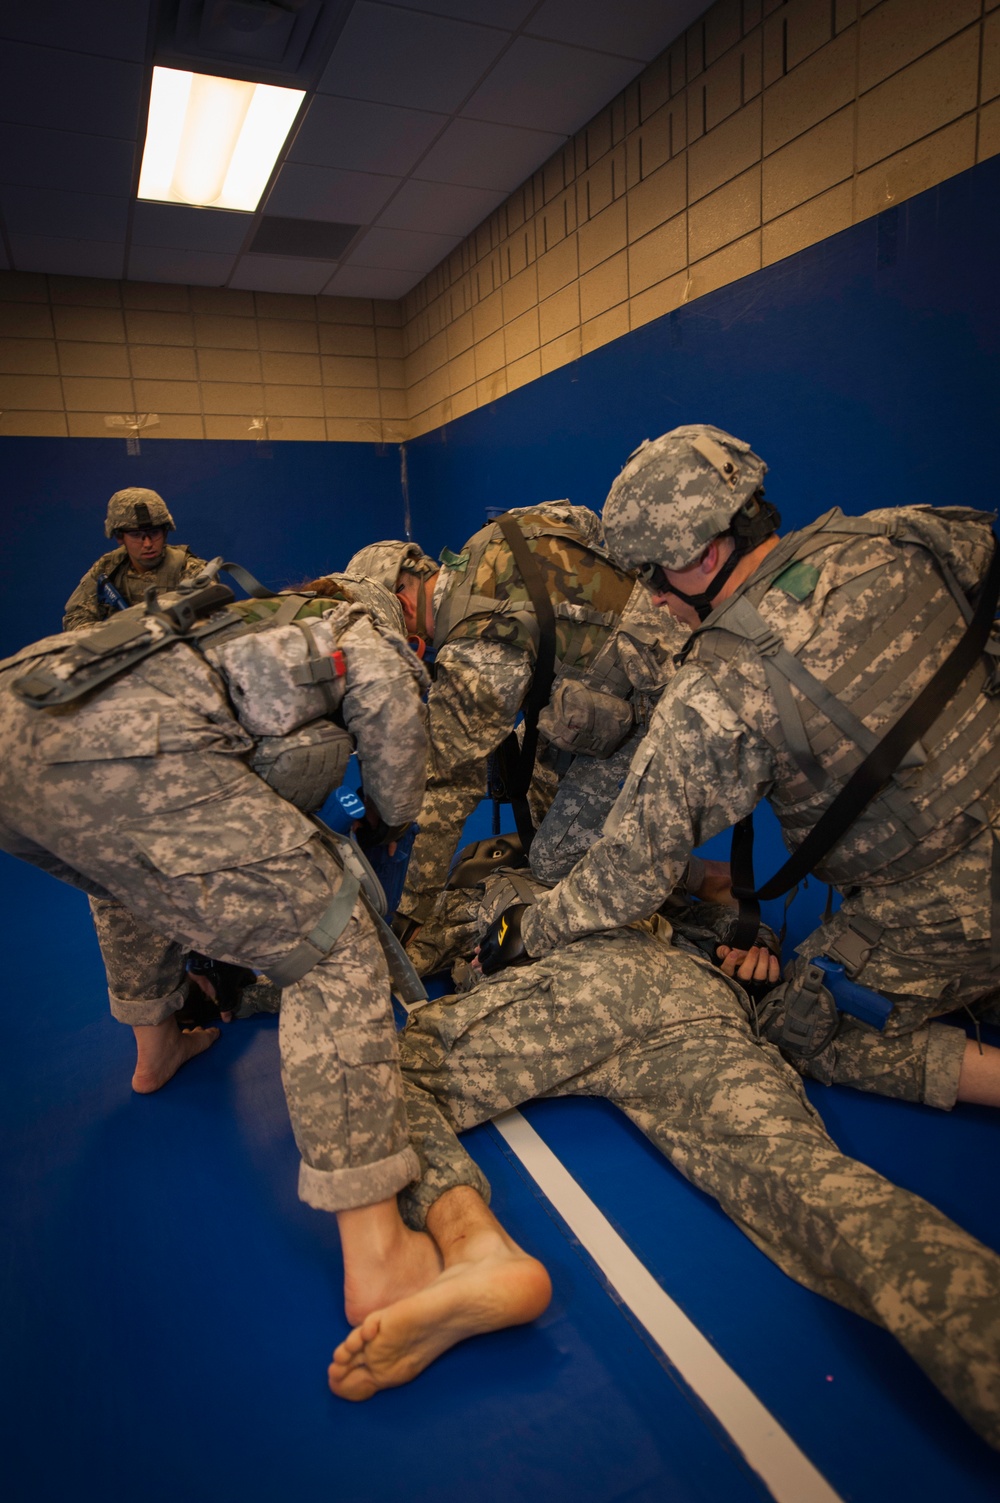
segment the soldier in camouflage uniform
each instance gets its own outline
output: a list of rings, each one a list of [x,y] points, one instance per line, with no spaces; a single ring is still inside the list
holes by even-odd
[[[158,945],[168,935],[180,954],[188,947],[263,971],[286,990],[281,1022],[282,1072],[301,1160],[300,1193],[310,1205],[339,1212],[377,1203],[389,1204],[416,1171],[402,1104],[387,967],[372,918],[358,898],[358,882],[312,823],[278,789],[313,806],[319,783],[337,781],[355,742],[372,796],[392,823],[411,821],[419,809],[426,751],[418,665],[401,639],[378,629],[357,603],[280,598],[218,606],[231,593],[216,586],[204,623],[180,636],[164,614],[134,610],[80,639],[76,633],[45,639],[0,665],[0,731],[5,751],[0,779],[0,847],[131,913],[135,943]],[[165,970],[161,992],[127,1014],[137,1038],[136,1087],[150,1091],[214,1039],[211,1033],[180,1034],[172,1020],[178,1001]],[[178,611],[197,591],[173,597]]]
[[[992,554],[991,518],[959,508],[908,507],[845,519],[837,509],[780,543],[760,485],[766,467],[747,445],[712,427],[678,429],[636,451],[609,494],[604,520],[610,549],[623,565],[643,567],[657,601],[695,629],[685,662],[665,693],[602,837],[562,883],[506,930],[505,955],[540,955],[579,936],[656,911],[689,851],[769,799],[794,850],[890,723],[895,722],[960,639]],[[982,658],[900,768],[816,866],[817,875],[845,893],[842,908],[804,942],[774,1002],[802,997],[816,956],[842,962],[848,975],[892,1004],[883,1033],[835,1011],[829,991],[818,997],[812,1057],[800,1050],[797,1065],[815,1078],[949,1108],[959,1099],[1000,1105],[1000,1051],[967,1041],[962,1031],[933,1021],[963,1005],[990,1021],[998,1015],[997,918],[990,888],[1000,893],[997,829],[1000,822],[1000,708],[986,658]],[[495,965],[494,938],[486,937],[486,965]],[[774,1033],[789,1047],[779,1010]]]
[[[421,1162],[421,1178],[399,1197],[405,1220],[420,1229],[443,1197],[461,1188],[488,1201],[489,1185],[454,1135],[535,1097],[594,1096],[613,1100],[688,1180],[713,1197],[762,1251],[796,1281],[889,1330],[985,1440],[1000,1448],[1000,1259],[924,1201],[842,1154],[826,1133],[796,1074],[772,1046],[753,1039],[744,990],[695,952],[685,953],[671,942],[670,925],[654,922],[589,936],[532,964],[480,981],[468,992],[414,1009],[401,1040],[401,1058],[411,1139]],[[393,1353],[377,1333],[342,1354],[370,1391],[394,1379]],[[382,1322],[397,1341],[406,1321],[389,1310]],[[493,907],[509,901],[500,879],[489,888]],[[739,970],[757,974],[762,952],[752,951]]]
[[[152,585],[161,591],[176,589],[182,581],[194,576],[204,567],[205,561],[193,555],[187,545],[168,545],[165,540],[175,525],[171,513],[158,493],[149,489],[130,487],[114,494],[109,501],[105,524],[106,537],[117,539],[118,546],[100,557],[85,575],[66,603],[62,630],[71,631],[92,626],[112,615],[115,607],[99,598],[99,581],[104,580],[130,605],[141,603],[148,588]]]
[[[484,794],[483,764],[511,732],[531,685],[538,648],[538,628],[529,592],[498,524],[490,523],[470,540],[459,554],[444,550],[440,567],[414,544],[379,543],[359,551],[346,566],[351,574],[364,573],[398,593],[411,633],[434,643],[434,679],[428,700],[431,753],[427,791],[399,911],[415,966],[424,975],[472,948],[479,897],[443,886],[462,826]],[[551,705],[538,719],[542,736],[577,755],[553,802],[554,777],[541,792],[543,765],[536,764],[532,810],[538,833],[531,846],[532,869],[546,881],[564,875],[595,838],[624,776],[631,754],[617,744],[636,745],[685,635],[655,618],[634,577],[612,565],[600,546],[600,520],[588,509],[558,502],[513,510],[555,609],[556,669],[559,679],[590,695],[585,711],[615,702],[624,713],[609,743],[595,753],[591,743],[580,746],[581,727],[555,721]]]
[[[111,1013],[119,1022],[139,1026],[172,1010],[181,1018],[211,1016],[213,1009],[202,1002],[196,987],[213,996],[214,986],[201,971],[189,972],[189,951],[166,936],[155,933],[124,905],[113,898],[90,895],[89,902],[107,976]],[[359,603],[377,623],[401,637],[406,629],[398,603],[389,592],[367,580],[336,574],[298,586],[299,592],[334,601]],[[263,976],[254,982],[248,973],[232,966],[224,971],[232,995],[228,1000],[232,1017],[241,1018],[280,1011],[281,991]],[[250,621],[262,619],[263,607],[242,606],[244,617]]]

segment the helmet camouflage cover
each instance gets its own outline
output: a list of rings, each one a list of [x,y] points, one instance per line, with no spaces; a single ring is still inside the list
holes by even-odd
[[[608,550],[621,566],[632,569],[652,562],[677,571],[694,562],[712,539],[728,530],[733,518],[760,487],[767,467],[748,444],[711,425],[681,426],[653,441],[647,440],[632,454],[610,490],[602,515]]]
[[[424,553],[417,543],[398,540],[379,541],[361,549],[348,561],[343,573],[356,579],[360,578],[369,579],[394,593],[397,587],[398,577],[403,570],[419,575],[429,575],[438,571],[440,565]]]
[[[123,530],[147,527],[164,527],[168,532],[174,529],[174,520],[162,497],[153,490],[130,486],[113,494],[108,503],[105,525],[106,537],[111,538]]]

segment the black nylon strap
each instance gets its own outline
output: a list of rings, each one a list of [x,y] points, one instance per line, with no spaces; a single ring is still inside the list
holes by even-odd
[[[509,737],[504,744],[504,764],[508,790],[519,834],[526,851],[530,846],[534,831],[527,803],[527,795],[534,767],[538,740],[538,716],[549,700],[554,677],[556,639],[554,610],[539,567],[516,520],[508,514],[497,519],[497,523],[510,549],[534,609],[539,630],[538,650],[532,680],[523,704],[524,734],[516,755]]]
[[[859,766],[786,863],[766,882],[755,891],[752,862],[753,838],[751,815],[734,826],[731,859],[734,896],[740,901],[740,916],[732,947],[744,949],[755,943],[760,901],[780,896],[808,875],[838,841],[887,782],[915,742],[933,725],[985,649],[993,624],[1000,591],[1000,542],[995,537],[993,555],[972,617],[960,640],[911,704]]]

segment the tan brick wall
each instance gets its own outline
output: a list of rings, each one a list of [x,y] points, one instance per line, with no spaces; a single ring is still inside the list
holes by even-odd
[[[792,254],[1000,152],[1000,0],[720,0],[403,300],[410,434],[426,432],[712,290]]]
[[[400,303],[270,294],[0,273],[0,434],[109,436],[106,415],[156,411],[160,420],[149,438],[249,438],[265,418],[269,438],[394,442],[434,429],[676,308],[910,197],[1000,151],[1000,0],[721,0],[539,170]]]
[[[142,438],[399,441],[406,436],[400,304],[396,302],[269,294],[202,288],[0,272],[0,435],[121,437],[123,429],[107,426],[107,417],[155,413],[160,422],[142,430]]]

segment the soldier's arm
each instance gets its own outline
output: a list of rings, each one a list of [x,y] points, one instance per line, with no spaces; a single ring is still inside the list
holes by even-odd
[[[354,738],[367,794],[389,826],[407,825],[417,817],[423,797],[427,759],[426,716],[420,693],[426,682],[426,674],[405,644],[390,633],[382,633],[368,617],[359,617],[340,638],[347,666],[347,686],[341,708],[345,724]]]
[[[448,866],[465,822],[485,793],[485,760],[513,728],[530,680],[530,664],[523,651],[504,644],[479,640],[450,643],[439,651],[427,706],[430,745],[426,794],[420,816],[420,833],[414,843],[400,912],[423,923],[446,878]]]
[[[84,576],[65,604],[62,627],[63,631],[73,631],[88,627],[98,623],[103,619],[97,596],[97,577],[99,570],[99,564],[95,564]]]
[[[528,953],[535,957],[587,933],[612,928],[653,914],[680,880],[690,852],[752,810],[773,784],[773,768],[770,747],[741,721],[701,670],[691,665],[678,674],[662,698],[601,839],[596,842],[568,876],[526,913],[522,933]]]

